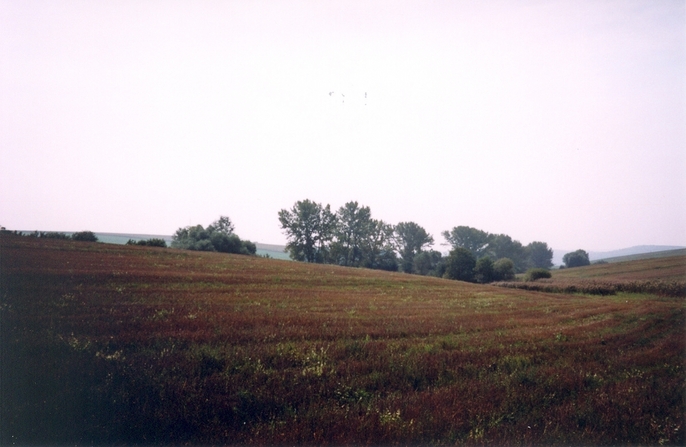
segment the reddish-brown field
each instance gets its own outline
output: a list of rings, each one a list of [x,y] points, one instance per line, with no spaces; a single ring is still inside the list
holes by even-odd
[[[426,277],[231,255],[41,239],[0,235],[0,444],[429,444],[553,445],[684,444],[684,390],[685,308],[683,298],[624,293],[608,296],[551,294],[477,285]]]
[[[645,293],[669,297],[679,297],[686,298],[686,256],[678,256],[647,259],[614,263],[601,264],[556,270],[552,270],[552,278],[533,281],[524,281],[502,282],[495,284],[500,286],[525,290],[558,293],[582,293],[600,295],[612,295],[618,292],[637,293]]]

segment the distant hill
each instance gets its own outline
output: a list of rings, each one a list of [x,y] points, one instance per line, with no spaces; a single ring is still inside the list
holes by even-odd
[[[589,259],[592,261],[603,259],[622,257],[637,255],[650,254],[667,251],[682,249],[686,248],[682,246],[645,245],[641,245],[623,249],[604,252],[589,252]],[[656,257],[654,256],[649,256],[646,258],[652,257]]]
[[[608,262],[618,262],[623,260],[642,259],[646,259],[654,257],[667,256],[671,256],[668,254],[656,254],[668,251],[686,249],[686,247],[680,246],[648,245],[641,245],[617,250],[600,252],[601,251],[588,251],[590,261],[606,260]],[[562,257],[573,250],[554,250],[553,261],[554,265],[563,265]],[[618,259],[617,261],[609,261],[612,259],[623,257],[632,257],[630,256],[643,255],[637,258]],[[681,253],[673,253],[676,255]]]
[[[622,262],[629,261],[651,259],[678,256],[686,256],[686,248],[680,248],[682,249],[667,250],[654,252],[642,253],[630,255],[620,256],[608,258],[602,258],[602,262],[603,261],[610,263]]]

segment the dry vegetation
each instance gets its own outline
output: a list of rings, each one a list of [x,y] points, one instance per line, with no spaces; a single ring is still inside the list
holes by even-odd
[[[527,282],[523,281],[503,282],[495,283],[499,286],[526,290],[556,293],[578,293],[600,295],[613,295],[620,292],[631,293],[644,293],[670,297],[686,297],[686,255],[593,265],[552,271],[552,278]]]
[[[37,444],[77,443],[396,444],[678,444],[684,444],[684,302],[682,298],[620,292],[612,296],[547,294],[402,274],[211,253],[0,236],[1,398],[0,443]]]

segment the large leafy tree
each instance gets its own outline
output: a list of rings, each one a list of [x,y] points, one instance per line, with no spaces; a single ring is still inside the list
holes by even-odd
[[[453,249],[458,248],[464,248],[471,252],[477,259],[485,255],[491,238],[490,234],[478,229],[466,226],[459,226],[454,228],[450,231],[445,231],[441,234],[450,244]]]
[[[563,256],[563,261],[566,267],[570,268],[575,267],[590,265],[589,254],[585,251],[580,249],[573,252],[567,253]]]
[[[535,268],[543,268],[548,269],[552,267],[553,250],[544,242],[534,241],[529,244],[525,247],[528,257],[530,267]]]
[[[364,259],[362,265],[367,268],[397,271],[398,267],[397,257],[392,245],[394,228],[392,225],[386,223],[382,220],[371,219],[368,236],[363,245]]]
[[[394,237],[396,247],[401,259],[402,270],[407,273],[414,273],[414,260],[415,256],[423,251],[425,247],[431,246],[434,242],[433,237],[427,233],[425,229],[414,222],[401,222],[395,226]]]
[[[519,273],[526,271],[527,267],[527,261],[526,252],[522,244],[518,240],[513,240],[510,236],[503,234],[492,235],[487,248],[488,253],[493,259],[508,258],[513,261],[514,265],[515,271]]]
[[[329,205],[323,206],[313,201],[307,199],[295,203],[291,210],[281,209],[278,214],[281,228],[286,234],[288,241],[286,247],[291,258],[298,261],[315,262],[326,262],[328,255],[328,246],[333,236],[336,221],[336,217],[331,211]]]
[[[331,254],[334,262],[341,265],[350,266],[362,266],[365,256],[365,247],[370,234],[374,228],[374,222],[371,216],[371,212],[369,207],[359,205],[357,201],[347,203],[338,210],[336,214],[337,223],[335,233],[335,239],[332,245]]]
[[[474,269],[476,265],[476,258],[467,248],[459,247],[454,249],[450,252],[445,264],[446,268],[444,275],[445,278],[450,279],[472,282],[474,281]]]
[[[432,250],[419,252],[414,258],[413,265],[413,271],[415,274],[442,277],[445,272],[445,261],[440,251]]]

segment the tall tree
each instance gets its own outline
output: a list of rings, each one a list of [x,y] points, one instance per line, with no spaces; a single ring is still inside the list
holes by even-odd
[[[459,226],[454,228],[450,231],[445,231],[441,234],[450,244],[453,249],[458,248],[464,248],[471,252],[476,258],[480,258],[486,254],[486,250],[489,244],[491,236],[489,233],[467,226]]]
[[[364,247],[366,242],[373,227],[370,208],[351,201],[347,203],[338,210],[336,214],[337,222],[334,241],[331,248],[331,254],[334,262],[346,266],[361,266],[364,259]]]
[[[431,246],[434,242],[433,237],[427,233],[425,229],[414,222],[401,222],[395,226],[395,241],[396,247],[401,259],[402,270],[407,273],[413,273],[414,269],[414,257],[421,252],[426,247]]]
[[[295,260],[310,262],[326,262],[328,255],[328,246],[333,236],[336,221],[336,217],[331,211],[329,205],[323,206],[313,201],[306,199],[295,204],[290,211],[285,209],[280,210],[278,214],[281,227],[287,237],[288,241],[286,248],[289,252],[290,257]]]
[[[363,266],[368,268],[394,271],[398,271],[398,264],[396,255],[392,244],[394,228],[392,225],[388,224],[381,220],[372,219],[369,228],[368,236],[363,245]]]
[[[530,267],[535,268],[544,268],[548,269],[552,267],[553,250],[544,242],[534,241],[529,244],[525,247]]]
[[[221,216],[218,220],[212,223],[207,229],[208,231],[220,233],[228,235],[233,234],[234,230],[235,230],[234,226],[229,217],[225,216]]]
[[[514,263],[515,271],[519,273],[526,271],[527,266],[527,262],[525,250],[522,244],[518,240],[513,240],[510,236],[503,234],[493,235],[492,236],[487,248],[488,255],[494,259],[507,258],[511,259]]]

